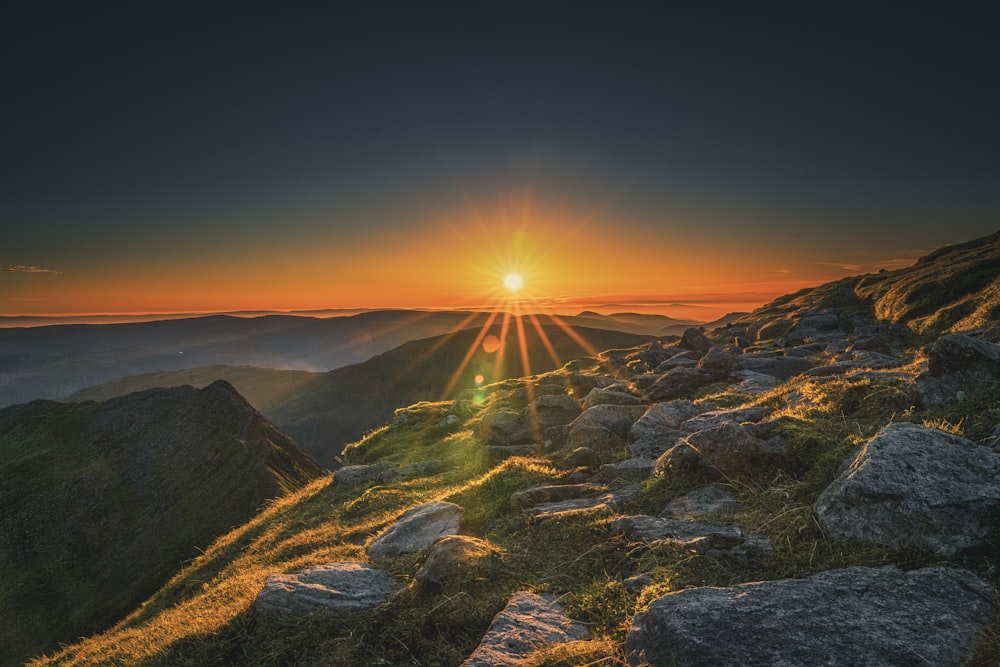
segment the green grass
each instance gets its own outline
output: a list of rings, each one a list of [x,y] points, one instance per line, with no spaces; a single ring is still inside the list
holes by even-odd
[[[526,590],[558,594],[568,615],[590,627],[589,639],[537,652],[527,663],[539,667],[625,664],[621,648],[634,614],[663,594],[694,586],[726,586],[743,582],[806,576],[832,568],[893,563],[907,568],[948,562],[970,568],[996,586],[1000,544],[947,561],[855,541],[831,539],[817,521],[812,505],[853,449],[892,420],[925,422],[979,439],[1000,420],[1000,392],[978,394],[943,411],[921,411],[906,383],[834,378],[795,378],[763,396],[746,396],[714,384],[699,396],[730,408],[759,405],[781,421],[777,431],[789,446],[782,461],[725,475],[704,466],[676,471],[645,481],[641,495],[620,512],[657,514],[670,499],[709,482],[730,488],[745,505],[734,519],[742,528],[766,534],[775,546],[772,554],[745,564],[611,535],[609,514],[580,514],[533,523],[511,500],[512,494],[535,485],[559,482],[565,474],[551,463],[556,457],[513,458],[496,465],[489,462],[475,432],[481,413],[502,407],[521,408],[530,396],[522,379],[485,387],[480,402],[470,395],[457,401],[414,405],[391,426],[372,432],[346,450],[350,463],[389,461],[401,465],[434,458],[450,461],[443,474],[347,489],[325,479],[269,506],[253,520],[219,539],[131,616],[110,631],[75,645],[36,665],[360,665],[383,664],[458,665],[474,649],[492,619],[515,591]],[[364,545],[410,507],[432,500],[448,500],[464,507],[460,532],[488,540],[497,550],[437,587],[421,585],[412,578],[421,560],[415,555],[401,556],[385,565],[405,584],[401,594],[375,611],[342,616],[320,613],[265,625],[254,619],[252,603],[267,575],[339,560],[365,560]],[[992,625],[973,664],[982,667],[995,664],[1000,653],[1000,624]],[[648,572],[653,582],[640,592],[625,591],[623,579]],[[566,370],[534,378],[535,383],[561,383]],[[457,414],[461,423],[443,428],[442,419]],[[598,373],[597,366],[576,368]]]

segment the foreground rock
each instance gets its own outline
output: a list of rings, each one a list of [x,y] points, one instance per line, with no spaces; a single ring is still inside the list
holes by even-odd
[[[746,532],[734,524],[688,519],[676,519],[638,515],[621,517],[612,521],[611,528],[613,533],[625,535],[632,539],[650,543],[660,543],[687,550],[695,553],[718,557],[722,556],[738,560],[743,560],[757,555],[773,552],[772,542],[765,536]]]
[[[833,536],[864,539],[878,544],[910,547],[945,555],[982,544],[991,530],[997,526],[1000,513],[1000,456],[988,448],[942,431],[908,423],[890,425],[857,450],[844,471],[819,497],[816,508],[818,516]]]
[[[553,597],[523,592],[514,595],[503,610],[495,617],[481,643],[469,657],[462,663],[462,667],[503,667],[521,665],[530,654],[537,650],[584,638],[587,632],[581,625],[573,623],[557,603]]]
[[[405,513],[397,523],[387,529],[370,544],[367,550],[369,556],[373,561],[393,558],[402,554],[419,552],[429,547],[440,537],[457,533],[462,508],[454,503],[435,501],[414,508]]]
[[[281,574],[269,576],[257,597],[255,607],[259,616],[268,617],[289,614],[300,614],[320,610],[340,612],[350,612],[373,608],[386,602],[401,586],[393,576],[368,564],[356,562],[343,562],[315,566],[297,574]]]
[[[738,665],[747,667],[781,665],[876,666],[963,665],[972,657],[982,629],[996,617],[997,609],[993,591],[986,583],[967,570],[936,567],[904,572],[889,566],[877,568],[858,567],[825,572],[808,578],[745,584],[728,588],[695,588],[672,593],[654,601],[647,611],[636,615],[625,645],[630,664],[701,666]]]

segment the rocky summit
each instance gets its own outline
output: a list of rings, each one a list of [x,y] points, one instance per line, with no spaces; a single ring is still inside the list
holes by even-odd
[[[515,665],[527,666],[924,665],[1000,665],[1000,609],[997,598],[1000,555],[1000,385],[998,375],[1000,235],[934,252],[907,269],[847,279],[790,295],[727,324],[576,359],[555,370],[477,387],[444,401],[401,406],[394,419],[345,448],[346,467],[263,509],[252,521],[221,537],[120,625],[37,660],[36,665],[140,664]]]

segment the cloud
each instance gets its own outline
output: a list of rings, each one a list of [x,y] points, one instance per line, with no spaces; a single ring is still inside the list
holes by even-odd
[[[812,262],[815,265],[834,267],[842,270],[856,272],[862,269],[861,265],[851,263],[829,262]]]
[[[35,266],[23,265],[0,264],[0,272],[19,273],[37,273],[60,274],[62,271]]]

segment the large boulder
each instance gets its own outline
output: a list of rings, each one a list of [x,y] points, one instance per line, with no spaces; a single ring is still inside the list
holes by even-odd
[[[551,394],[537,397],[526,410],[527,414],[522,414],[522,420],[527,417],[528,423],[543,433],[550,427],[568,424],[580,415],[582,410],[579,401],[566,394]]]
[[[569,425],[565,445],[566,449],[571,450],[581,447],[586,447],[599,451],[617,451],[625,448],[625,439],[631,426],[645,413],[647,407],[640,405],[624,405],[602,404],[587,409]]]
[[[357,562],[342,562],[318,565],[296,574],[276,574],[268,577],[261,592],[257,596],[255,605],[258,616],[263,617],[292,614],[302,614],[320,610],[339,612],[350,612],[373,608],[387,601],[402,585],[389,573],[375,568],[369,564]]]
[[[367,552],[372,561],[393,558],[402,554],[419,552],[429,547],[439,538],[446,535],[452,535],[458,532],[460,516],[463,510],[458,504],[441,501],[434,501],[414,508],[405,513],[396,523],[385,530],[368,546]]]
[[[535,651],[571,641],[583,639],[588,633],[583,626],[575,623],[567,616],[552,596],[523,592],[513,595],[506,606],[493,620],[486,634],[474,652],[462,663],[461,667],[519,667]]]
[[[936,567],[904,572],[892,566],[873,568],[858,567],[828,571],[806,578],[744,584],[727,588],[693,588],[669,594],[654,601],[645,612],[636,615],[624,647],[630,664],[656,667],[736,665],[755,667],[782,665],[870,666],[963,665],[970,659],[980,638],[979,632],[994,619],[997,611],[995,596],[990,586],[967,570]]]
[[[1000,455],[988,448],[943,431],[909,423],[896,423],[888,426],[854,452],[837,479],[820,495],[816,507],[817,515],[833,536],[860,539],[891,546],[907,546],[945,555],[982,544],[991,530],[1000,525]]]
[[[684,331],[678,344],[681,349],[702,353],[706,352],[712,347],[712,343],[699,328],[690,327]]]
[[[960,334],[954,334],[940,337],[928,350],[928,370],[918,377],[917,381],[923,402],[929,406],[940,405],[963,399],[971,392],[990,385],[995,386],[1000,379],[1000,346],[982,339]]]

